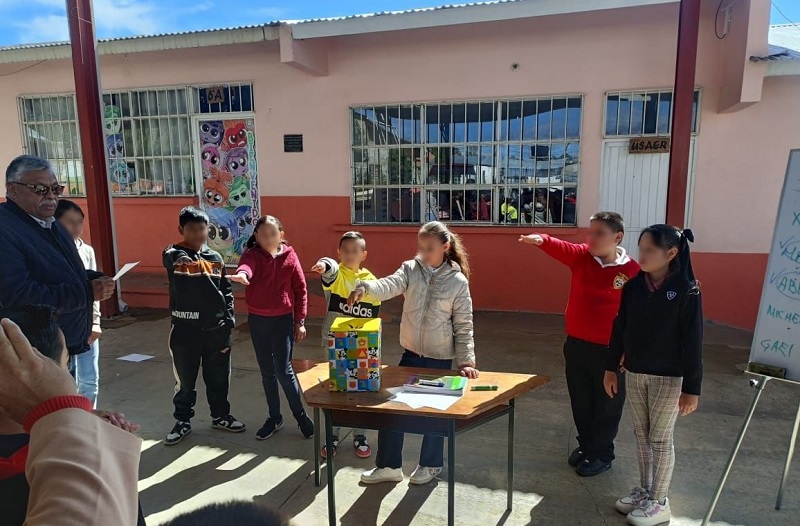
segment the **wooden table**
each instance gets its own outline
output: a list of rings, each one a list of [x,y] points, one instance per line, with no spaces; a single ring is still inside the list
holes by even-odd
[[[448,525],[454,526],[455,452],[455,437],[504,415],[508,416],[507,510],[511,510],[513,489],[514,421],[515,398],[549,382],[547,376],[506,373],[481,372],[478,380],[470,380],[464,395],[446,411],[423,407],[416,410],[402,403],[388,401],[392,395],[386,389],[402,386],[411,374],[435,375],[458,374],[452,371],[413,368],[383,365],[381,375],[381,391],[366,393],[330,392],[328,388],[329,362],[317,363],[306,360],[294,360],[293,365],[307,405],[313,408],[316,430],[320,429],[320,410],[325,414],[325,434],[327,451],[333,451],[333,426],[382,430],[441,436],[447,438],[448,471]],[[337,525],[334,481],[335,469],[333,455],[327,455],[327,486],[329,525]],[[315,485],[321,485],[319,431],[314,435]],[[498,385],[498,391],[469,391],[471,385]]]

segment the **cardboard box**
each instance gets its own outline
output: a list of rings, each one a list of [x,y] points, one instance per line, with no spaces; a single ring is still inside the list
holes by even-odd
[[[330,367],[329,380],[329,390],[334,391],[360,392],[373,391],[380,391],[381,343],[381,320],[377,318],[373,319],[340,317],[335,319],[331,326],[328,338],[329,360]]]

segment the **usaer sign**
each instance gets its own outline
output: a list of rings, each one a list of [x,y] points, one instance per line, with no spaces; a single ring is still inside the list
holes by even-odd
[[[670,147],[670,137],[650,137],[648,138],[631,138],[629,144],[629,153],[634,154],[667,153],[669,153]]]

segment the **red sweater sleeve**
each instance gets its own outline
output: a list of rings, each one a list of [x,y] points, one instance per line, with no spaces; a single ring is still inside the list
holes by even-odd
[[[578,262],[580,258],[588,253],[588,246],[585,244],[578,244],[572,243],[556,238],[550,236],[546,234],[540,234],[544,242],[539,246],[547,255],[568,266],[572,267]]]
[[[296,321],[305,320],[307,313],[307,285],[302,267],[296,253],[292,255],[292,275],[291,284],[294,295],[294,318]]]
[[[253,276],[254,270],[256,265],[256,261],[255,254],[252,249],[247,249],[240,258],[239,264],[236,270],[235,274],[244,273],[250,280]]]
[[[92,411],[92,403],[86,398],[82,396],[72,395],[53,397],[45,401],[34,407],[24,418],[23,426],[26,433],[30,433],[32,427],[42,418],[52,413],[65,409],[73,408],[80,409],[90,412]]]

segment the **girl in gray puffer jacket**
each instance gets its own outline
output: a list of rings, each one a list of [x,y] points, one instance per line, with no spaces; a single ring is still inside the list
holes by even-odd
[[[377,280],[358,281],[348,300],[349,304],[357,303],[366,293],[381,302],[404,294],[404,303],[400,329],[400,343],[406,349],[399,366],[452,370],[454,358],[462,376],[477,378],[480,372],[475,368],[472,304],[468,284],[469,269],[467,255],[459,237],[439,221],[424,224],[418,235],[418,254],[416,258],[405,262],[393,275]],[[376,468],[363,473],[361,480],[364,484],[403,481],[402,462],[403,433],[379,431]],[[443,438],[426,435],[423,440],[419,463],[409,481],[414,484],[426,484],[441,473],[443,464]]]

